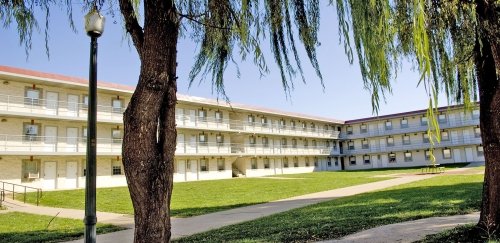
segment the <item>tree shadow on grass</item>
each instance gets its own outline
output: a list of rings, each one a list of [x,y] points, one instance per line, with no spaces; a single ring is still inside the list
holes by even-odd
[[[0,233],[0,242],[19,243],[49,242],[57,242],[74,240],[82,238],[84,233],[83,225],[81,228],[53,230],[50,229],[46,230],[32,230],[7,232]],[[96,230],[97,234],[103,234],[121,230],[126,229],[121,227],[110,225],[99,226]]]
[[[262,218],[256,220],[230,226],[180,239],[177,242],[196,242],[200,241],[213,242],[297,242],[314,241],[339,238],[360,231],[378,226],[423,218],[459,214],[464,214],[479,210],[480,204],[482,183],[477,182],[448,185],[426,186],[387,190],[363,194],[334,200]]]

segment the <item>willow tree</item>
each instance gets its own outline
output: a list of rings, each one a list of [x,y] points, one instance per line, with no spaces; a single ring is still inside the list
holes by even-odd
[[[176,133],[175,114],[177,83],[177,49],[179,38],[188,38],[199,44],[199,52],[195,58],[195,63],[189,77],[180,77],[192,81],[196,79],[210,79],[218,94],[227,99],[224,90],[224,72],[229,63],[239,57],[243,59],[249,57],[262,73],[269,71],[261,47],[261,41],[269,40],[272,53],[281,75],[283,87],[287,93],[293,85],[292,81],[297,73],[305,81],[297,48],[298,44],[302,43],[308,58],[318,77],[322,80],[316,56],[317,36],[319,25],[319,1],[290,0],[268,0],[264,1],[250,0],[185,0],[181,1],[165,0],[117,0],[125,31],[129,34],[141,62],[138,82],[124,115],[123,164],[134,209],[135,221],[135,242],[168,242],[171,235],[170,208],[173,180],[174,154],[176,147]],[[12,22],[16,22],[22,42],[28,50],[31,45],[31,32],[39,26],[34,12],[41,10],[45,14],[47,27],[51,8],[60,5],[67,6],[71,25],[73,20],[71,16],[73,0],[67,0],[62,3],[54,0],[29,1],[25,0],[0,0],[0,19],[6,27]],[[83,2],[82,8],[87,9],[96,4],[98,8],[107,5],[106,9],[116,6],[115,1],[95,0]]]
[[[474,105],[473,101],[479,98],[480,114],[480,124],[486,164],[480,220],[478,225],[489,233],[500,232],[500,60],[500,1],[496,0],[410,0],[374,0],[366,1],[344,0],[330,0],[331,4],[336,4],[339,23],[339,29],[349,61],[353,62],[354,52],[358,59],[365,87],[371,91],[374,110],[377,110],[380,99],[391,92],[391,81],[403,60],[407,60],[422,74],[419,82],[426,86],[430,97],[430,105],[429,114],[433,114],[437,93],[444,92],[449,100],[464,104],[466,109]]]

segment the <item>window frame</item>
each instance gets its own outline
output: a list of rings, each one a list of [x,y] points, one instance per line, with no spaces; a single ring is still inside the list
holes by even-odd
[[[352,135],[353,133],[353,127],[351,126],[347,126],[346,129],[346,134],[348,135]]]
[[[23,142],[31,142],[40,141],[41,139],[41,130],[42,128],[41,123],[37,123],[25,122],[23,124]],[[28,133],[27,126],[32,126],[36,127],[36,134]]]
[[[220,123],[223,122],[223,112],[219,110],[218,110],[214,112],[214,117],[216,122]]]
[[[477,147],[476,145],[476,150],[478,158],[479,157],[484,157],[484,147],[482,145],[478,145]]]
[[[400,121],[400,127],[403,128],[407,128],[409,127],[409,123],[408,119],[404,118],[403,117]],[[404,120],[405,122],[405,123],[403,122]]]
[[[367,133],[368,132],[368,128],[367,124],[361,124],[360,127],[360,133],[363,134]]]
[[[250,158],[251,169],[254,170],[258,169],[258,165],[257,158],[253,157],[254,158]]]
[[[356,165],[357,161],[356,160],[356,156],[350,156],[349,159],[349,164],[352,165]]]
[[[428,117],[426,116],[421,116],[420,118],[420,122],[421,126],[428,126]]]
[[[121,161],[114,159],[112,159],[111,162],[111,174],[112,176],[123,175],[124,170],[123,172],[122,166],[123,166]]]
[[[199,161],[200,172],[208,172],[209,170],[209,160],[205,158],[201,158]]]
[[[25,105],[34,106],[38,106],[42,105],[43,93],[43,89],[39,88],[35,88],[26,86],[24,92],[24,103]],[[31,91],[37,91],[39,97],[35,98],[28,97],[28,92],[30,92]]]
[[[386,138],[386,146],[389,147],[394,147],[395,145],[394,137],[390,136]]]
[[[198,140],[199,144],[204,146],[208,145],[208,135],[204,133],[199,133],[198,136]]]
[[[404,152],[404,161],[407,162],[412,162],[413,160],[413,156],[411,151],[406,151],[408,152]],[[409,158],[408,156],[409,154]]]
[[[443,147],[442,152],[443,159],[452,159],[453,157],[451,151],[451,149],[449,148],[444,148]],[[445,151],[448,151],[448,156],[447,156]]]
[[[217,158],[217,169],[219,172],[224,171],[226,170],[225,159],[226,158]]]
[[[363,163],[366,164],[370,164],[371,162],[370,155],[363,155]]]
[[[270,160],[269,158],[265,158],[263,159],[264,169],[270,169]]]
[[[40,179],[41,167],[41,160],[39,159],[32,159],[34,160],[28,159],[22,159],[21,162],[21,177],[22,175],[21,181],[24,182],[28,182],[32,180]],[[37,174],[38,178],[34,177],[30,177],[30,174]],[[28,168],[33,166],[31,165],[28,166],[28,164],[34,164],[34,170],[31,170],[33,168],[29,168],[30,170],[28,170]]]
[[[481,131],[480,127],[474,127],[474,137],[477,138],[481,138]]]
[[[384,126],[386,131],[393,130],[393,126],[392,121],[386,121],[384,124]]]
[[[111,100],[111,112],[114,113],[123,113],[124,103],[124,99],[122,98],[113,97]],[[120,105],[120,107],[115,107],[115,101],[119,101]]]
[[[409,135],[403,135],[402,138],[402,144],[405,145],[410,145],[411,143],[411,136]],[[406,138],[408,139],[405,139]]]
[[[391,152],[391,153],[388,154],[388,162],[391,163],[397,163],[397,158],[396,154]]]
[[[361,140],[362,149],[369,149],[370,148],[369,143],[369,141],[367,140]]]

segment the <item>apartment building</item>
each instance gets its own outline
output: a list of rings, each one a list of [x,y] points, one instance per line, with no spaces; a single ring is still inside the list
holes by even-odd
[[[176,121],[178,131],[174,180],[181,181],[220,179],[245,176],[250,177],[320,171],[412,166],[424,165],[428,163],[430,145],[425,138],[426,125],[425,110],[347,121],[312,116],[238,104],[220,103],[214,100],[178,94],[178,104],[176,110]],[[85,186],[85,164],[87,124],[88,82],[83,79],[4,66],[0,66],[0,181],[41,188],[46,190],[80,188]],[[126,182],[121,159],[121,147],[123,132],[122,114],[132,95],[133,87],[103,82],[98,82],[97,143],[97,187],[125,186]],[[443,141],[437,145],[434,153],[439,163],[448,163],[483,160],[477,109],[469,114],[459,107],[441,108],[439,115]]]

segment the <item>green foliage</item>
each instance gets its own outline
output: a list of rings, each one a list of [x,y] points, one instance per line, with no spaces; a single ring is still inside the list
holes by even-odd
[[[229,226],[179,239],[174,242],[308,242],[335,239],[360,231],[379,226],[424,218],[470,213],[479,210],[480,206],[483,175],[451,175],[449,176],[440,176],[418,182],[402,185],[379,191],[334,200],[301,208],[243,223]]]
[[[84,225],[81,220],[61,218],[56,218],[49,224],[53,217],[49,216],[38,215],[16,212],[0,213],[0,242],[14,242],[18,243],[25,242],[57,242],[73,240],[83,237]],[[97,223],[97,233],[102,234],[122,230],[123,228],[107,224],[103,224]]]

